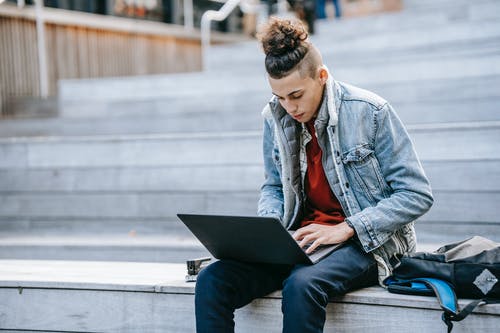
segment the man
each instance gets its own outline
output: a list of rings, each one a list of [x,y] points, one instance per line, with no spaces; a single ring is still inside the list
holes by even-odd
[[[325,309],[329,299],[355,289],[375,284],[383,280],[391,271],[390,259],[396,254],[415,251],[415,235],[412,222],[427,211],[433,202],[430,186],[406,131],[391,106],[382,98],[365,90],[334,81],[323,63],[319,51],[307,40],[307,33],[301,23],[272,18],[260,37],[266,57],[265,64],[274,97],[264,109],[264,138],[263,142],[265,177],[258,208],[258,215],[279,217],[286,228],[295,230],[294,237],[301,246],[313,243],[307,251],[311,253],[318,245],[345,242],[343,246],[316,264],[294,266],[244,263],[226,260],[217,261],[201,272],[196,287],[196,319],[198,332],[234,332],[233,311],[275,290],[282,289],[283,332],[322,332],[326,315]]]

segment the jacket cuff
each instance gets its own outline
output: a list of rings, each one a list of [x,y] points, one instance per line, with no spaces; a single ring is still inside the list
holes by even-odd
[[[281,222],[282,218],[281,213],[277,211],[273,210],[264,210],[258,212],[258,216],[263,217],[269,217],[278,218]]]
[[[359,240],[365,252],[370,252],[381,246],[384,242],[380,242],[380,237],[377,237],[377,234],[373,228],[371,222],[362,213],[358,213],[343,220],[352,228],[354,229]]]

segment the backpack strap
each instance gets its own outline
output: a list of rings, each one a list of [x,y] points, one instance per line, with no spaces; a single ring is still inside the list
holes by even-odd
[[[452,331],[454,318],[459,314],[457,298],[453,288],[445,281],[433,278],[418,278],[406,280],[398,280],[392,277],[390,277],[383,282],[388,286],[389,292],[404,294],[421,295],[429,296],[436,295],[440,305],[443,310],[442,320],[444,321],[448,328],[448,333]]]
[[[450,284],[442,280],[433,278],[418,278],[406,280],[398,280],[392,277],[390,277],[383,282],[388,286],[389,292],[404,294],[431,296],[436,295],[440,305],[443,310],[448,313],[454,314],[458,314],[458,305],[457,298],[453,289]]]
[[[451,285],[446,282],[445,281],[433,278],[418,278],[406,280],[399,280],[389,276],[383,283],[387,285],[389,292],[401,294],[405,294],[429,296],[436,295],[440,305],[443,310],[442,319],[448,327],[448,333],[452,332],[453,326],[453,322],[461,321],[471,314],[476,307],[485,304],[495,304],[500,303],[500,300],[496,299],[481,299],[475,300],[466,305],[461,311],[459,309],[456,295]]]
[[[450,333],[453,326],[453,321],[457,322],[462,320],[466,318],[470,314],[471,314],[476,307],[487,304],[495,304],[500,303],[500,299],[488,299],[484,298],[486,299],[481,299],[475,300],[466,305],[462,310],[455,314],[444,312],[441,319],[445,322],[448,327],[448,333]]]

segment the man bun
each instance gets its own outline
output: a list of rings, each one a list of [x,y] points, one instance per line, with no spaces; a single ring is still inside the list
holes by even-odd
[[[269,54],[277,56],[285,54],[293,51],[297,48],[307,39],[308,35],[304,27],[300,21],[282,20],[275,18],[271,18],[268,24],[264,29],[261,35],[261,40],[264,51],[267,56]]]
[[[308,36],[307,30],[299,20],[281,19],[272,17],[259,35],[260,40],[266,57],[265,62],[266,70],[271,77],[276,78],[280,78],[285,76],[298,65],[308,52],[310,45],[307,40]]]

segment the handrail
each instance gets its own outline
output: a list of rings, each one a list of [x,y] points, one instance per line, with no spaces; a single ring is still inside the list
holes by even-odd
[[[40,95],[43,99],[48,97],[48,86],[47,57],[46,47],[45,40],[45,30],[44,9],[44,5],[43,0],[35,0],[36,25],[37,35],[37,43],[39,66]]]
[[[184,25],[185,29],[190,29],[190,30],[194,29],[193,14],[193,0],[184,0],[183,6],[184,16]]]
[[[204,71],[208,71],[208,60],[210,45],[211,21],[221,21],[227,18],[232,11],[245,0],[229,0],[217,11],[213,10],[209,10],[205,12],[202,16],[201,21],[201,36],[202,58],[202,67]],[[250,8],[248,5],[246,8]]]
[[[211,21],[221,21],[227,18],[232,11],[239,5],[243,13],[259,13],[261,6],[259,1],[253,0],[213,0],[211,1],[225,2],[223,6],[218,11],[212,10],[208,10],[202,15],[201,22],[201,37],[202,59],[202,68],[205,72],[208,70],[210,45]],[[278,14],[279,16],[282,12],[286,12],[287,4],[286,0],[277,0]]]

